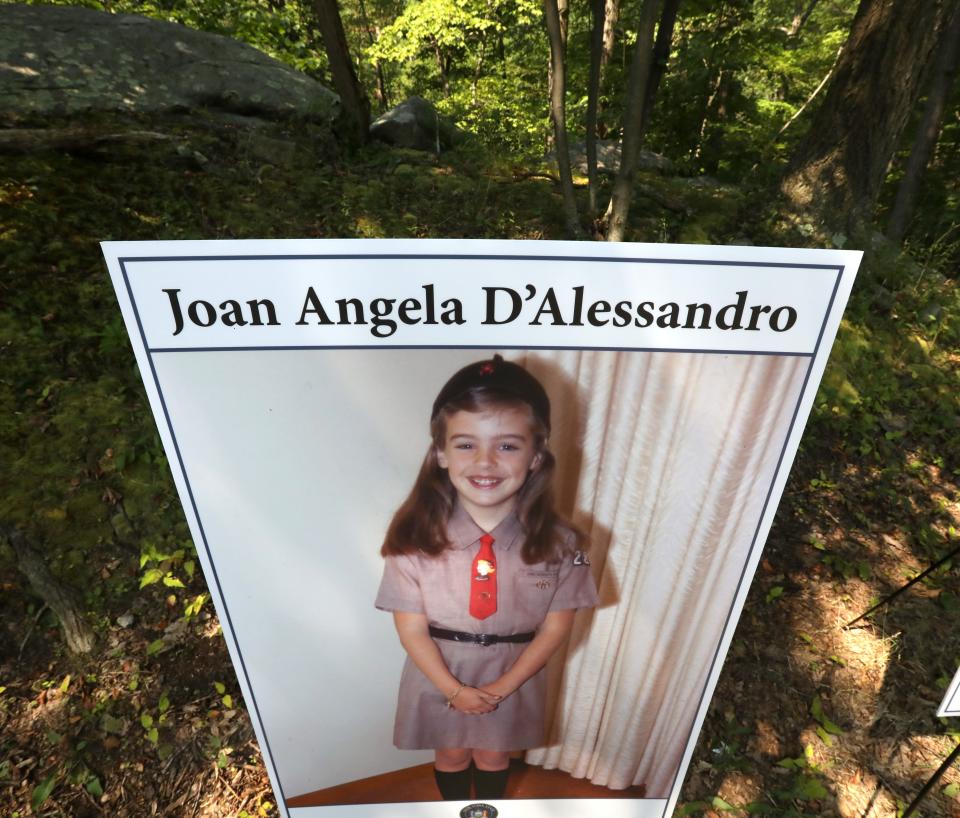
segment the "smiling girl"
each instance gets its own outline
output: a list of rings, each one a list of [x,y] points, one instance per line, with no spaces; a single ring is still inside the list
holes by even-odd
[[[510,752],[544,744],[545,664],[569,636],[576,609],[596,606],[597,592],[583,548],[582,535],[555,513],[550,488],[555,461],[547,446],[550,424],[550,402],[541,384],[523,368],[498,356],[461,368],[442,388],[431,411],[431,444],[410,495],[394,515],[381,550],[386,564],[375,606],[393,613],[397,632],[408,657],[401,679],[394,735],[397,748],[435,750],[435,776],[443,799],[469,800],[472,782],[476,798],[493,799],[504,796]]]

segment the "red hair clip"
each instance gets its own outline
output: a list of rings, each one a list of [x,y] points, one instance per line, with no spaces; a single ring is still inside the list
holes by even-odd
[[[480,375],[488,376],[493,374],[495,369],[493,363],[488,361],[481,364],[479,371]]]

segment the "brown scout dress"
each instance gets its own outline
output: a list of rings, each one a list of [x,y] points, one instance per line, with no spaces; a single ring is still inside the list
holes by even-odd
[[[429,624],[450,630],[501,635],[536,631],[550,611],[594,607],[599,599],[589,565],[575,563],[573,547],[564,547],[562,560],[528,565],[521,560],[522,530],[517,517],[512,513],[493,530],[498,582],[498,611],[483,620],[473,618],[468,611],[472,563],[479,549],[479,538],[484,532],[458,504],[447,526],[451,546],[435,558],[421,552],[387,557],[383,577],[375,604],[381,610],[425,614]],[[446,696],[436,689],[408,657],[401,677],[393,743],[400,749],[463,748],[510,751],[540,746],[544,743],[545,668],[532,677],[488,715],[466,715],[446,706]],[[511,667],[528,644],[501,643],[487,646],[435,640],[450,671],[458,680],[476,688],[492,683]]]

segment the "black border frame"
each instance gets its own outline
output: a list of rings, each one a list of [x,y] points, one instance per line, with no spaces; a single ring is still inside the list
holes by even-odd
[[[740,575],[734,588],[731,602],[698,699],[693,724],[661,814],[665,818],[680,776],[689,766],[687,755],[696,736],[694,728],[719,660],[721,651],[748,569],[757,549],[760,529],[767,514],[772,493],[780,475],[789,442],[794,432],[798,416],[834,305],[846,265],[780,262],[634,257],[445,253],[332,253],[292,254],[187,255],[181,256],[116,256],[124,284],[163,413],[212,575],[207,581],[215,584],[229,629],[229,633],[251,700],[247,705],[253,710],[266,746],[262,748],[275,774],[280,798],[277,807],[289,816],[290,810],[257,701],[223,591],[154,363],[153,354],[200,352],[284,351],[319,349],[488,349],[491,345],[404,345],[385,342],[366,345],[316,345],[151,348],[148,344],[142,320],[134,296],[127,267],[128,263],[166,263],[182,261],[361,260],[402,260],[420,259],[441,260],[593,262],[608,263],[743,267],[806,270],[835,270],[836,276],[812,353],[650,347],[548,346],[494,345],[504,349],[531,350],[544,349],[742,355],[766,355],[809,358],[809,362]],[[513,801],[550,799],[509,799]]]

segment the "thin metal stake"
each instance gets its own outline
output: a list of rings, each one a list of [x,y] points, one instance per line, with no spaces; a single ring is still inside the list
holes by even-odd
[[[960,754],[960,742],[957,745],[937,770],[926,783],[902,814],[901,818],[909,818],[913,813],[923,799],[935,785],[940,778],[957,758]]]
[[[843,629],[846,629],[868,616],[878,609],[886,605],[899,595],[908,589],[945,563],[958,553],[960,553],[960,545],[951,551],[908,582],[887,596],[863,613],[843,626]]]

